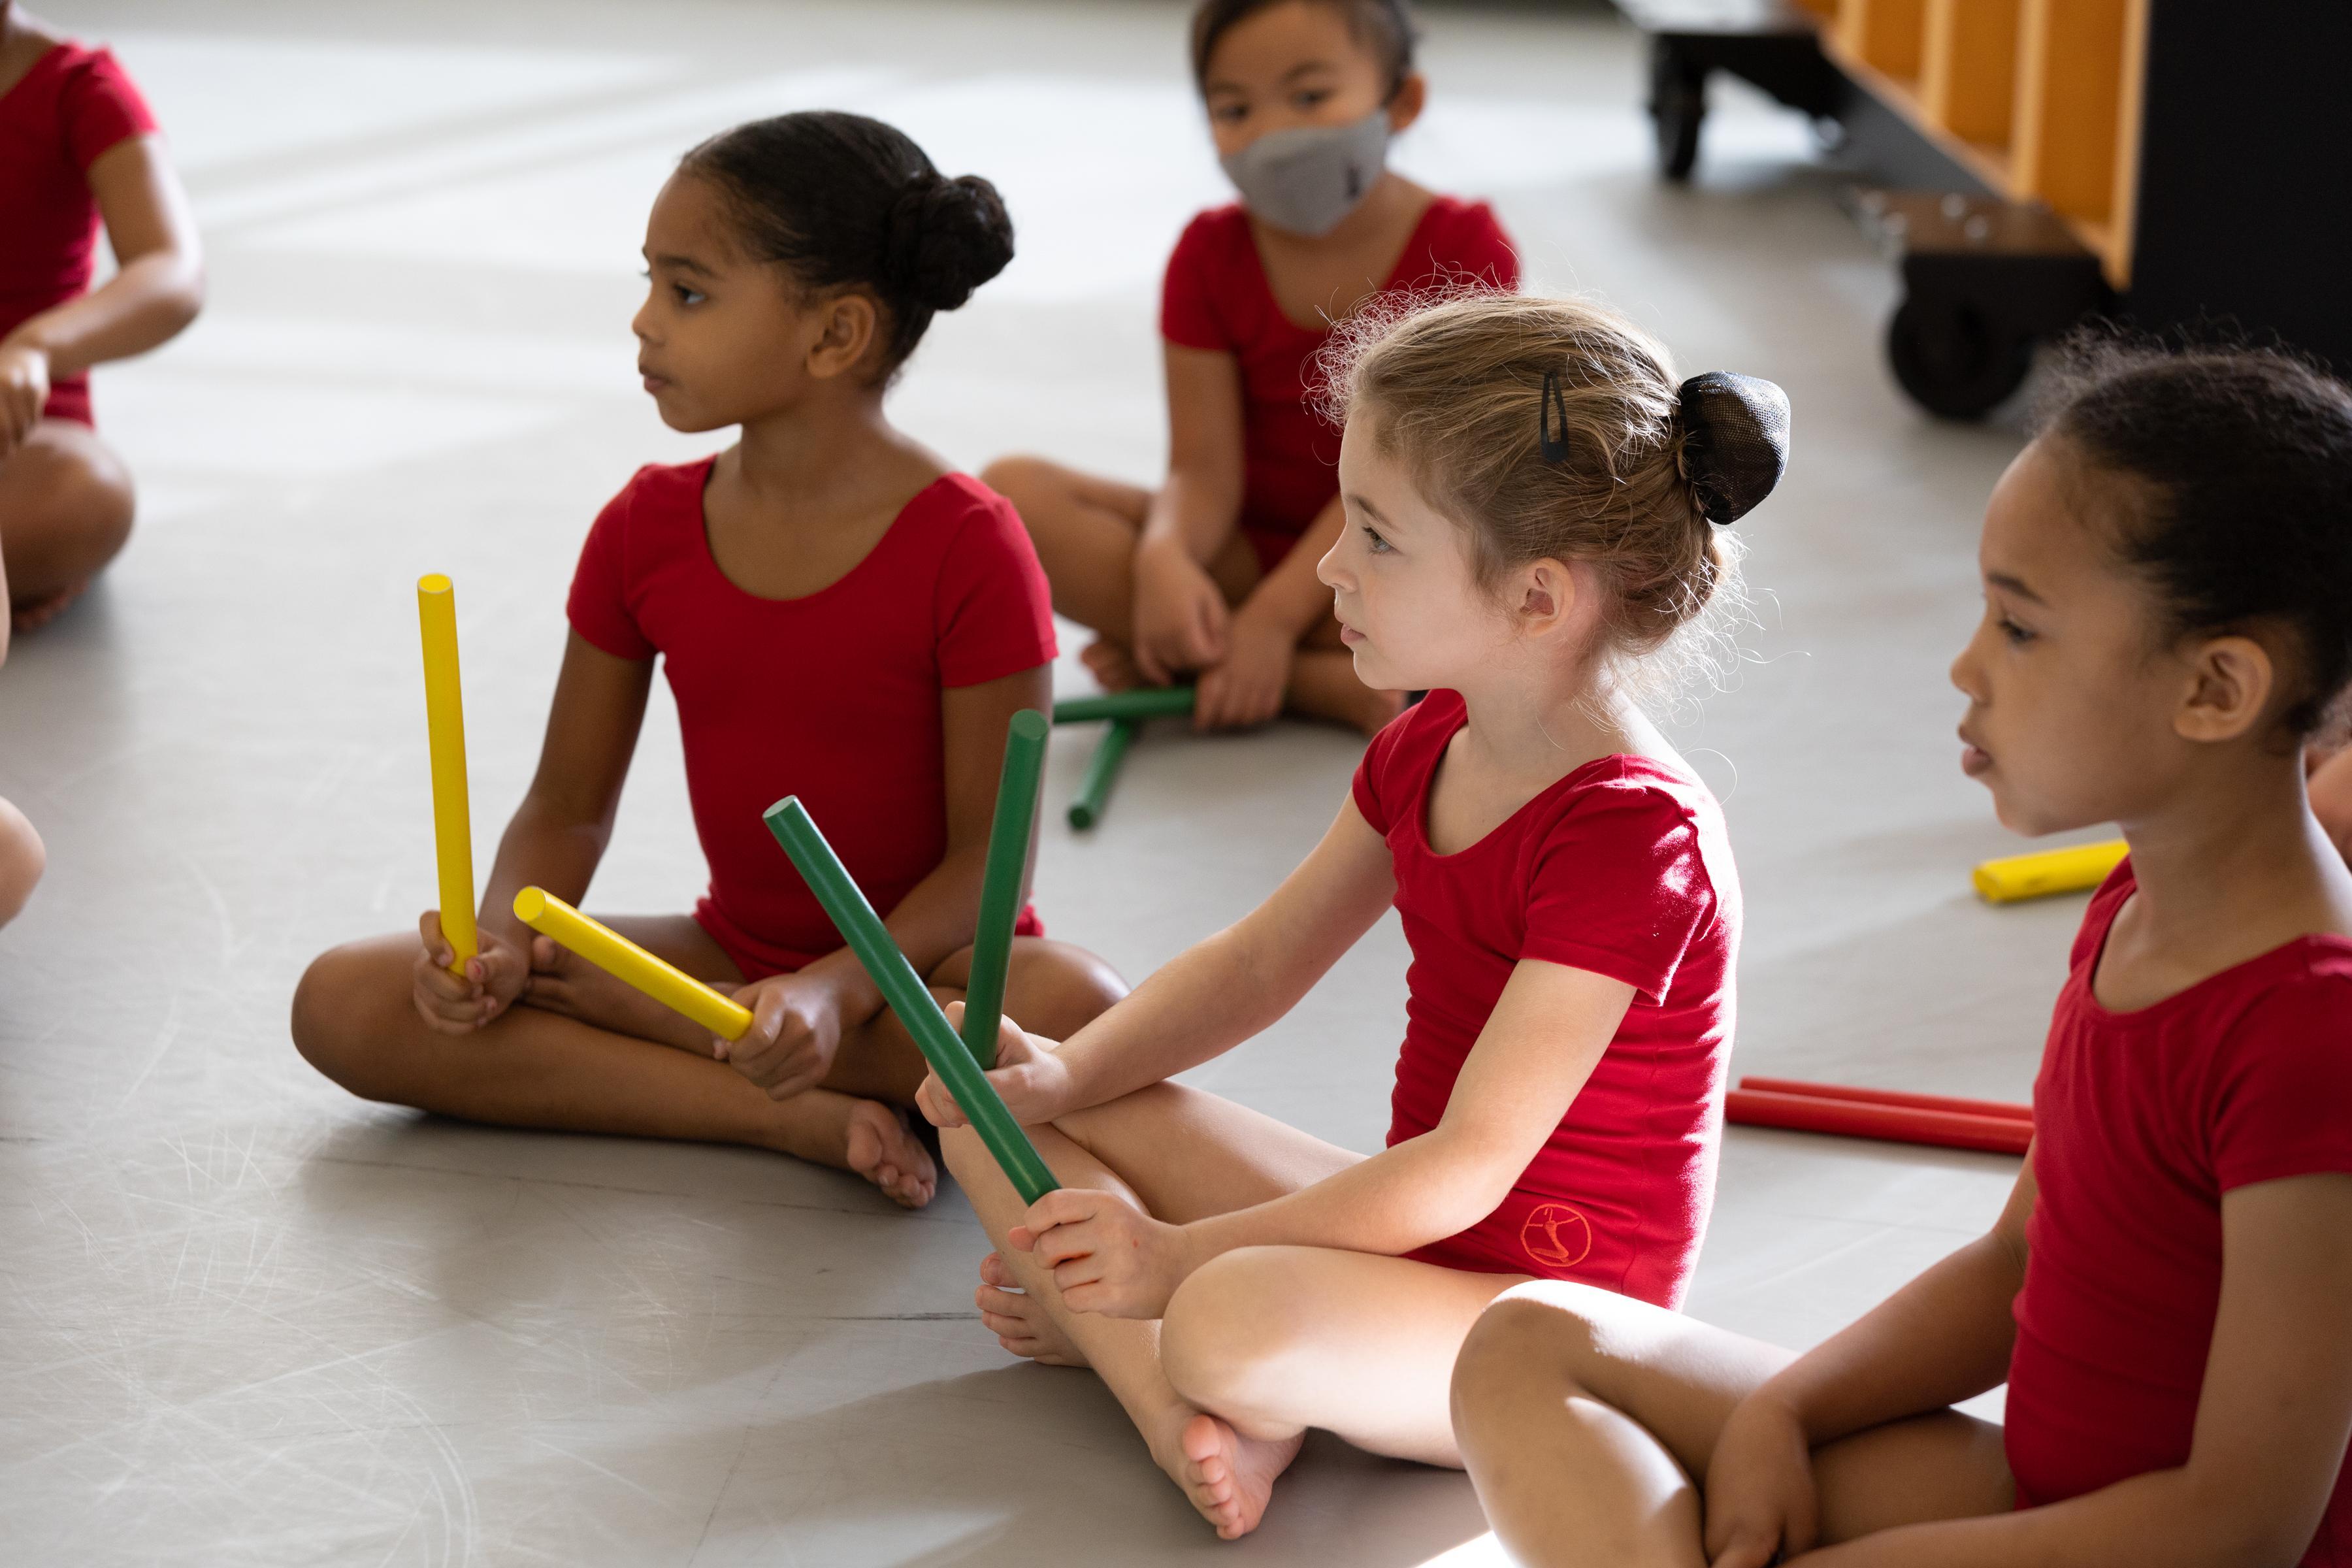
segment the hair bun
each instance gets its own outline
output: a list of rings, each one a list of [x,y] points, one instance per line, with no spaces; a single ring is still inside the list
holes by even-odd
[[[933,310],[956,310],[981,285],[1000,273],[1013,255],[1012,223],[996,188],[988,180],[971,174],[951,179],[926,172],[911,178],[891,210],[885,244],[885,266],[889,277],[922,305]]]
[[[1679,413],[1685,432],[1685,471],[1707,521],[1720,526],[1733,523],[1769,496],[1785,471],[1790,430],[1790,406],[1783,389],[1769,381],[1729,373],[1709,372],[1685,381],[1679,388]]]

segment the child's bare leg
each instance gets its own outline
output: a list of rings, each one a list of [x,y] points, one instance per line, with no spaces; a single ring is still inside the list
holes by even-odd
[[[1468,1272],[1399,1258],[1307,1246],[1244,1248],[1212,1259],[1180,1286],[1163,1319],[1162,1363],[1174,1388],[1244,1433],[1265,1437],[1318,1426],[1370,1451],[1433,1465],[1459,1464],[1448,1408],[1448,1389],[1456,1351],[1487,1303],[1525,1276]]]
[[[826,1089],[776,1102],[723,1062],[524,1005],[468,1035],[446,1036],[426,1027],[410,1001],[415,937],[400,935],[341,946],[315,960],[295,993],[292,1025],[296,1047],[321,1072],[361,1097],[498,1125],[738,1143],[776,1150],[860,1173],[903,1205],[927,1203],[937,1183],[932,1159],[889,1106]],[[632,937],[688,972],[714,982],[740,982],[740,974],[689,920],[622,921]]]
[[[1452,1394],[1454,1430],[1464,1460],[1500,1543],[1529,1568],[1603,1564],[1703,1566],[1700,1496],[1692,1478],[1704,1477],[1718,1434],[1738,1402],[1794,1358],[1791,1353],[1596,1288],[1548,1281],[1519,1286],[1491,1307],[1469,1333],[1454,1369]],[[2012,1496],[1998,1427],[1948,1412],[1879,1427],[1825,1447],[1815,1456],[1824,1541],[1844,1541],[1904,1523],[2007,1510]]]
[[[1087,667],[1107,689],[1120,690],[1141,683],[1141,676],[1128,651],[1133,638],[1134,554],[1155,492],[1145,488],[1087,474],[1033,457],[1008,457],[987,466],[979,477],[1013,502],[1024,521],[1049,580],[1055,611],[1097,633],[1099,640],[1082,655]],[[1258,579],[1255,552],[1236,528],[1209,569],[1231,605],[1240,603]]]
[[[1034,1270],[1033,1256],[1006,1248],[1003,1237],[1026,1209],[969,1128],[943,1134],[942,1150],[997,1246],[997,1268],[1018,1282],[1041,1334],[1073,1350],[1100,1374],[1135,1422],[1154,1458],[1222,1535],[1234,1538],[1256,1526],[1276,1479],[1297,1452],[1300,1435],[1245,1436],[1177,1395],[1159,1365],[1160,1324],[1066,1310],[1048,1277]],[[1179,1222],[1277,1197],[1361,1158],[1216,1097],[1162,1084],[1066,1119],[1086,1143],[1053,1126],[1030,1130],[1041,1153],[1065,1184],[1122,1192],[1150,1212]],[[1128,1182],[1087,1147],[1118,1146],[1145,1176]]]
[[[30,630],[60,612],[125,544],[132,524],[133,499],[130,475],[117,456],[88,427],[69,420],[40,420],[26,441],[0,463],[0,558],[5,559],[11,616],[19,630]]]
[[[12,803],[0,796],[0,926],[5,926],[23,909],[46,868],[46,847],[31,824]]]

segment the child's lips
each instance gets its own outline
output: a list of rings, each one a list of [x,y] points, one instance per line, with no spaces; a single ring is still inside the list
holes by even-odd
[[[1964,746],[1960,763],[1964,773],[1972,778],[1980,776],[1992,767],[1992,760],[1989,752],[1970,739],[1964,730],[1958,736]]]

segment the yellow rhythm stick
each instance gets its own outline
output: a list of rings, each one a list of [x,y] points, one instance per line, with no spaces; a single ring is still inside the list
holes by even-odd
[[[750,1010],[536,886],[518,892],[512,910],[525,924],[649,996],[730,1040],[740,1038],[754,1020]]]
[[[466,962],[478,952],[467,783],[453,586],[447,575],[434,574],[420,578],[417,586],[429,740],[439,885],[439,921],[454,952],[453,970],[462,973]]]
[[[2054,894],[2092,889],[2101,884],[2128,852],[2126,844],[2121,839],[1990,860],[1976,867],[1973,876],[1975,889],[1986,901],[2000,904]]]

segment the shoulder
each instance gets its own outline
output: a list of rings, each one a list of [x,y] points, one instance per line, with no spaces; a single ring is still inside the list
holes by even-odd
[[[968,473],[953,472],[941,476],[913,498],[901,512],[899,525],[920,558],[931,562],[944,587],[969,586],[981,580],[1002,587],[1016,581],[1025,588],[1033,575],[1043,582],[1034,546],[1016,510],[1007,499]]]
[[[1485,263],[1498,258],[1515,258],[1515,245],[1490,205],[1483,201],[1469,201],[1440,195],[1433,199],[1423,217],[1420,230],[1422,240],[1436,258]]]
[[[69,39],[58,43],[35,68],[56,70],[60,100],[68,110],[97,104],[121,108],[142,131],[152,129],[152,119],[141,91],[110,48],[100,46],[89,46]]]
[[[2226,1030],[2231,1058],[2255,1059],[2278,1055],[2319,1055],[2343,1063],[2347,1090],[2352,1089],[2352,939],[2305,936],[2245,967],[2243,984],[2237,986]]]
[[[599,524],[610,520],[622,524],[656,524],[688,515],[699,525],[702,495],[714,458],[707,458],[688,463],[673,465],[648,464],[638,468],[600,511]]]
[[[1188,222],[1175,244],[1175,256],[1181,257],[1230,249],[1238,242],[1246,242],[1249,237],[1247,214],[1239,202],[1202,210]]]
[[[1718,803],[1701,781],[1669,763],[1646,756],[1619,753],[1584,765],[1559,785],[1530,847],[1539,859],[1567,851],[1566,861],[1584,876],[1596,865],[1622,865],[1654,878],[1662,892],[1712,899],[1733,876],[1725,859],[1728,841]]]

